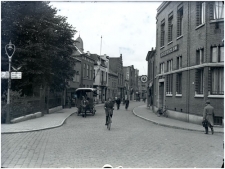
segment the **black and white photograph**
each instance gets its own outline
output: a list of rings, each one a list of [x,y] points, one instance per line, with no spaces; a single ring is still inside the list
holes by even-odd
[[[1,168],[7,168],[224,168],[224,1],[84,1],[33,1],[1,1]]]

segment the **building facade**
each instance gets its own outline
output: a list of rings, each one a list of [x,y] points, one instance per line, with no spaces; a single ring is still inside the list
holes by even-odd
[[[148,78],[147,85],[147,105],[151,107],[152,109],[152,106],[156,106],[156,100],[154,99],[155,97],[155,89],[154,91],[155,83],[156,83],[155,80],[155,76],[156,68],[155,64],[156,50],[152,48],[150,52],[149,50],[148,53],[146,57],[146,61],[148,62],[148,70],[147,74]]]
[[[109,57],[109,67],[111,71],[117,74],[118,78],[117,87],[118,87],[117,92],[117,97],[122,98],[124,97],[124,83],[123,78],[124,80],[123,75],[124,77],[123,72],[123,64],[122,55],[121,53],[120,57]]]
[[[202,2],[185,1],[183,2],[164,2],[158,7],[157,12],[156,52],[155,61],[156,71],[154,93],[156,94],[155,101],[155,108],[164,107],[166,106],[170,117],[178,118],[185,121],[196,123],[201,123],[202,119],[202,113],[206,100],[210,100],[212,105],[215,109],[215,124],[221,124],[224,116],[224,53],[224,16],[223,12],[224,6],[222,2]]]
[[[135,95],[134,91],[136,78],[135,80],[135,70],[133,65],[129,66],[127,66],[123,67],[123,72],[125,79],[125,81],[126,79],[128,83],[128,87],[126,89],[127,96],[124,97],[128,97],[129,100],[134,100],[134,95]]]
[[[109,57],[106,55],[102,55],[102,56],[95,54],[91,54],[91,56],[95,61],[95,63],[93,77],[94,80],[93,87],[97,89],[97,94],[98,94],[96,98],[96,102],[99,103],[103,102],[108,98],[107,93],[108,81],[109,61]]]
[[[117,98],[118,91],[117,93],[118,87],[117,88],[118,80],[118,74],[109,69],[108,85],[108,97],[112,98],[113,100],[116,96]]]

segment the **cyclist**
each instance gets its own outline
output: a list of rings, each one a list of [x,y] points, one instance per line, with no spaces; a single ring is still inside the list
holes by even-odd
[[[107,125],[108,116],[110,115],[112,119],[112,117],[114,108],[114,104],[111,99],[112,98],[108,98],[108,101],[106,101],[104,106],[106,115],[106,121],[105,125]]]

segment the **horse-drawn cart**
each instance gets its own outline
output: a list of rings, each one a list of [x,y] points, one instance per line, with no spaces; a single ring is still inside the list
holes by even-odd
[[[76,88],[77,102],[77,106],[78,110],[77,115],[83,115],[81,116],[86,117],[87,114],[95,115],[96,110],[95,109],[94,96],[95,98],[97,94],[97,90],[94,88],[78,88],[77,90]]]

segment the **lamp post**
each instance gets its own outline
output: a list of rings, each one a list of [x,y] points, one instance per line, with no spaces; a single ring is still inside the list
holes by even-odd
[[[6,122],[9,123],[10,117],[10,107],[9,109],[10,105],[9,107],[10,101],[10,97],[11,81],[11,65],[12,57],[14,53],[16,48],[15,49],[15,45],[11,43],[11,39],[9,43],[9,45],[8,43],[5,47],[6,56],[7,55],[9,59],[9,73],[8,84],[8,88],[7,99],[8,109],[6,118]]]

